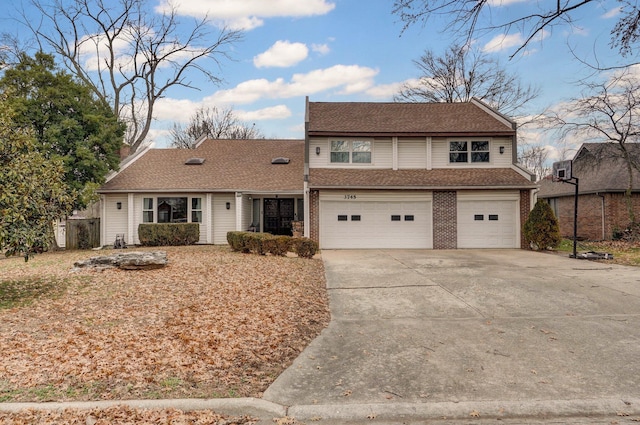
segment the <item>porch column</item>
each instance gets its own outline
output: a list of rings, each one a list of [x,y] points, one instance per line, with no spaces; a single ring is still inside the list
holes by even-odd
[[[303,230],[303,236],[309,239],[310,235],[310,208],[308,182],[304,180],[304,189],[303,196],[304,212],[303,223],[304,221]]]
[[[135,211],[136,209],[134,203],[134,193],[128,193],[127,208],[128,217],[126,241],[127,245],[135,245],[134,231],[136,231],[135,220]]]
[[[206,223],[206,244],[213,244],[213,213],[212,194],[207,192],[205,200],[205,206],[204,208],[205,214],[203,214],[203,223]]]
[[[238,231],[242,231],[247,230],[242,228],[242,211],[243,203],[242,192],[236,192],[235,195],[235,230]]]

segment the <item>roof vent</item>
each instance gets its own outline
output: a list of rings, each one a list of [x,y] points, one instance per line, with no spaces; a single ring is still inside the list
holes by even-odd
[[[184,163],[187,165],[201,165],[204,163],[205,159],[206,158],[202,158],[192,157],[194,158],[190,158]]]
[[[290,159],[289,158],[281,157],[276,157],[278,158],[273,158],[271,162],[273,164],[288,164],[290,163]]]

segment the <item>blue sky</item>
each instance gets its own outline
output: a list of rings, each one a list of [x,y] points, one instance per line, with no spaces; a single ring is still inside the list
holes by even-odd
[[[256,125],[268,138],[303,138],[304,96],[309,96],[311,101],[391,101],[400,84],[419,76],[413,62],[427,49],[442,53],[452,40],[451,34],[441,32],[447,17],[430,20],[425,26],[417,24],[402,32],[404,24],[392,12],[393,0],[180,0],[176,5],[183,18],[202,17],[206,11],[213,22],[222,23],[245,30],[244,40],[233,47],[233,61],[223,61],[219,75],[224,82],[215,87],[193,75],[193,82],[200,90],[172,89],[158,106],[152,134],[156,147],[167,147],[166,133],[174,121],[186,122],[198,106],[232,107],[242,120]],[[556,26],[514,59],[508,59],[523,37],[516,32],[495,41],[496,33],[474,40],[475,44],[500,60],[504,67],[520,76],[523,83],[540,87],[542,95],[531,108],[538,109],[555,105],[579,94],[574,82],[585,73],[584,67],[571,56],[569,45],[582,57],[592,60],[594,55],[610,64],[621,63],[618,53],[609,49],[610,31],[617,20],[619,2],[612,0],[594,1],[573,14],[574,26]],[[539,2],[516,0],[493,0],[492,17],[498,20],[529,13]],[[553,146],[554,142],[546,135],[522,132],[527,142]],[[151,0],[157,12],[165,6],[165,0]]]

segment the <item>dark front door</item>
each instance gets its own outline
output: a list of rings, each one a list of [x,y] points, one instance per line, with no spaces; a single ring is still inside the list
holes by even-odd
[[[281,199],[277,198],[264,198],[264,232],[279,235],[292,235],[292,227],[291,222],[294,218],[294,199],[290,198],[285,198]]]

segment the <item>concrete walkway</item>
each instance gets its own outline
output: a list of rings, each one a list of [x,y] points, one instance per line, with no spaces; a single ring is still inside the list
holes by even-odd
[[[264,400],[291,407],[287,413],[298,418],[346,419],[351,418],[424,419],[486,417],[513,418],[627,414],[640,415],[640,269],[519,250],[463,250],[449,251],[369,250],[365,251],[323,251],[332,316],[331,324],[265,392]]]
[[[640,269],[519,250],[458,250],[454,251],[370,250],[366,251],[323,251],[332,318],[330,325],[267,390],[262,399],[175,400],[132,400],[124,402],[134,407],[151,408],[173,407],[185,410],[211,409],[224,414],[260,416],[260,424],[273,424],[273,418],[288,416],[308,424],[431,424],[472,423],[477,425],[500,424],[632,424],[640,418]],[[77,403],[0,403],[0,410],[31,408],[102,407],[123,401]]]

